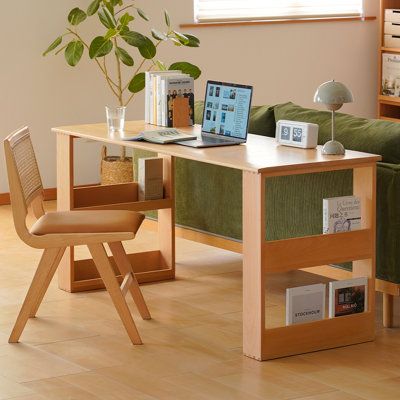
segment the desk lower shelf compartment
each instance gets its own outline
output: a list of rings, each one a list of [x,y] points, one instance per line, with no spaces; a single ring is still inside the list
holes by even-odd
[[[333,318],[328,318],[318,321],[269,329],[264,329],[262,340],[263,344],[262,353],[262,359],[265,360],[322,350],[366,342],[374,340],[375,333],[374,308],[372,310],[361,313]]]
[[[174,271],[172,268],[168,267],[159,250],[128,254],[128,257],[130,261],[136,277],[139,283],[145,283],[158,281],[162,281],[174,278]],[[82,260],[74,260],[74,277],[72,291],[75,292],[85,290],[95,290],[104,288],[103,282],[99,275],[94,263],[92,259],[86,259]],[[123,279],[118,270],[115,262],[112,256],[109,257],[110,262],[119,281],[121,283]]]
[[[144,211],[162,209],[172,208],[173,204],[173,200],[169,198],[141,201],[138,200],[138,182],[129,182],[129,183],[109,185],[100,185],[79,187],[73,188],[73,209],[88,210],[107,210],[114,209],[138,211]]]

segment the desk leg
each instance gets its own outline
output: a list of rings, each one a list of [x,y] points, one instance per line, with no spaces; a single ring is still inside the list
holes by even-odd
[[[371,245],[373,254],[371,259],[359,260],[353,261],[353,277],[368,277],[368,309],[374,316],[375,312],[375,288],[376,266],[376,163],[367,166],[353,169],[353,195],[360,197],[361,207],[361,213],[362,229],[369,229],[371,237]],[[375,322],[374,317],[371,321],[371,332],[374,332]],[[371,340],[375,339],[372,335]]]
[[[158,226],[159,248],[165,265],[172,269],[172,274],[171,278],[174,278],[175,274],[175,188],[174,184],[175,164],[175,157],[159,154],[157,155],[163,159],[163,173],[164,193],[164,197],[172,200],[171,208],[158,210]]]
[[[265,239],[265,178],[260,174],[244,171],[243,174],[243,352],[247,356],[261,361],[263,355],[265,324],[265,273],[263,269],[263,246]]]
[[[68,211],[73,209],[73,136],[57,133],[57,211]],[[58,270],[58,283],[60,289],[70,292],[72,291],[72,284],[74,280],[74,247],[70,247],[65,250],[64,255],[60,263]]]

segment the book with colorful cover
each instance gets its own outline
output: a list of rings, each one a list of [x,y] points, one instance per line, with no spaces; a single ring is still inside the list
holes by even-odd
[[[346,280],[329,282],[329,316],[330,318],[359,313],[361,313],[367,310],[368,286],[368,278],[363,277]]]
[[[164,89],[162,90],[163,96],[163,101],[166,101],[163,105],[163,115],[165,115],[163,121],[169,127],[173,127],[173,108],[174,100],[178,97],[187,98],[189,103],[188,122],[188,126],[194,125],[194,82],[193,78],[187,76],[182,78],[170,77],[166,76],[163,80]]]

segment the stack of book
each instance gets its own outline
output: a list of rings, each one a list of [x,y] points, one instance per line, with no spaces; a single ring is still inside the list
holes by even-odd
[[[193,125],[194,121],[194,85],[193,78],[185,74],[178,70],[171,70],[167,71],[150,71],[145,73],[145,122],[151,124],[168,127]]]

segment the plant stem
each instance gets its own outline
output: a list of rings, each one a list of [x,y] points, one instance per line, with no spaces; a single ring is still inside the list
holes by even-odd
[[[134,7],[133,3],[132,5],[129,5],[124,7],[114,14],[116,15],[129,8]]]
[[[140,63],[138,67],[135,71],[133,75],[134,76],[139,72],[144,64],[144,63],[149,59],[143,58],[142,62]],[[123,93],[128,87],[130,82],[129,80],[122,90]],[[154,46],[157,48],[159,46],[162,41],[161,40]],[[153,64],[150,68],[150,70],[153,65],[156,65],[153,59],[151,59],[151,60]],[[128,101],[129,102],[133,96],[131,96]]]
[[[116,52],[115,55],[117,64],[118,88],[118,97],[119,103],[122,107],[123,103],[123,99],[122,95],[123,93],[122,86],[121,67],[121,62]],[[113,39],[115,48],[117,48],[117,39],[115,38]]]
[[[98,59],[96,57],[94,60],[103,74],[110,88],[116,97],[118,98],[118,94],[113,87],[118,88],[118,86],[110,77],[107,72],[101,65]],[[90,49],[88,45],[82,38],[78,33],[68,28],[67,29],[68,31],[79,39],[88,50]]]

